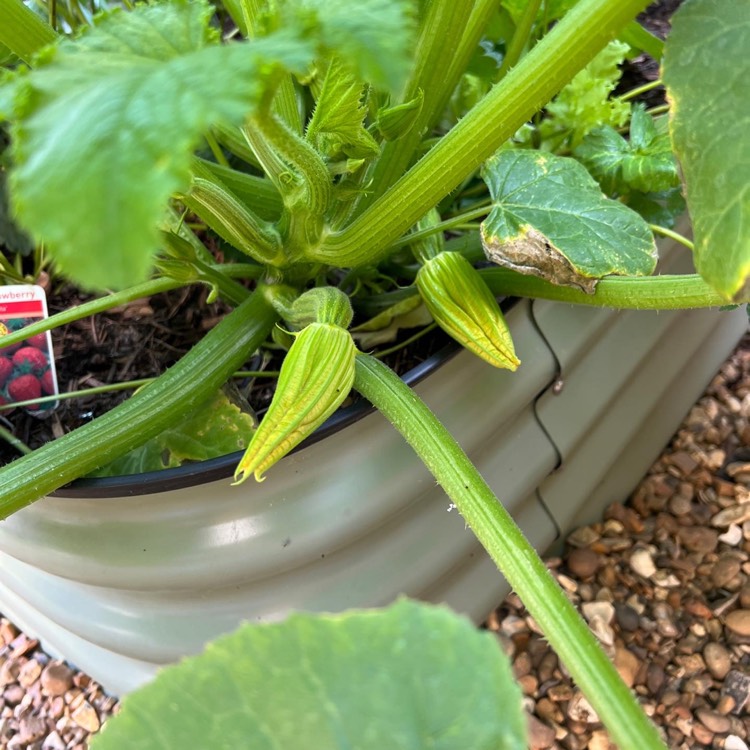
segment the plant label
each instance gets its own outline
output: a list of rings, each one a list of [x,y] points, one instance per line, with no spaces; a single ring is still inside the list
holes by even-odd
[[[45,292],[42,287],[34,285],[9,285],[0,287],[0,416],[7,415],[11,410],[8,405],[21,402],[26,410],[34,416],[47,416],[57,405],[57,400],[43,400],[35,403],[35,399],[58,395],[58,388],[50,331],[34,334],[9,345],[2,346],[3,338],[48,317]]]

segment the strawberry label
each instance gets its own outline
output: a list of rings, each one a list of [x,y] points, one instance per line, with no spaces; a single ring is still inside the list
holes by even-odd
[[[45,292],[41,287],[34,285],[9,285],[0,287],[0,406],[20,402],[29,402],[22,407],[35,416],[44,416],[51,413],[58,403],[53,400],[33,402],[40,397],[57,395],[58,390],[50,332],[36,333],[3,347],[3,338],[48,317]],[[0,415],[7,414],[8,408],[0,410]]]

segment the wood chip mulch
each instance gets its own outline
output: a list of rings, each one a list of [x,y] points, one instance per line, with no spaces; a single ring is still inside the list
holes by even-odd
[[[617,503],[608,508],[602,521],[571,533],[564,556],[548,559],[548,566],[584,617],[673,750],[700,748],[747,750],[750,739],[750,431],[750,340],[748,336],[726,363],[684,421],[677,434],[625,505]],[[11,750],[87,750],[87,741],[117,708],[117,702],[85,675],[50,657],[5,619],[0,619],[0,748]],[[591,706],[575,687],[516,596],[512,593],[487,621],[512,661],[525,696],[532,750],[612,750],[614,746]]]

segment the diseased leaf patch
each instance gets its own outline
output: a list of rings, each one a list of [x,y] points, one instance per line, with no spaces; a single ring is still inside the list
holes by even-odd
[[[552,283],[575,287],[592,294],[597,280],[608,275],[647,275],[653,272],[657,258],[655,242],[648,226],[640,216],[618,201],[608,199],[584,167],[573,159],[529,151],[501,150],[483,166],[482,176],[489,188],[493,201],[493,209],[481,226],[481,236],[486,255],[491,261],[519,272],[538,276]]]

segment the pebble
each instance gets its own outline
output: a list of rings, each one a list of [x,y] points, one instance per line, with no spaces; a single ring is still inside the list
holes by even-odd
[[[96,710],[86,701],[84,701],[74,709],[71,714],[72,720],[80,727],[91,733],[97,732],[100,727],[100,720]]]
[[[696,710],[696,716],[701,723],[710,731],[714,733],[721,734],[727,733],[731,727],[731,722],[727,717],[709,709],[705,708],[700,708]]]
[[[599,717],[589,702],[580,692],[576,692],[568,704],[567,710],[567,714],[570,719],[588,724],[599,723]]]
[[[651,553],[645,549],[636,549],[630,556],[629,563],[632,570],[637,574],[645,578],[650,578],[656,573],[657,569]]]
[[[750,610],[744,609],[740,609],[730,612],[725,619],[725,624],[727,628],[742,636],[750,636]]]
[[[572,550],[567,560],[567,564],[570,571],[573,575],[584,580],[589,578],[595,574],[599,568],[601,560],[601,556],[588,547],[583,547]]]
[[[738,545],[744,539],[741,527],[737,525],[730,525],[726,532],[718,537],[719,541],[733,547]]]
[[[724,646],[715,642],[708,642],[703,649],[703,655],[706,665],[712,676],[719,680],[723,680],[729,671],[731,667],[732,662],[730,654]]]
[[[724,750],[748,750],[748,747],[744,740],[738,736],[733,734],[727,736],[724,745]]]
[[[711,525],[718,527],[728,527],[734,524],[742,524],[750,519],[750,503],[745,502],[737,505],[731,506],[721,511],[711,518]]]
[[[678,532],[678,536],[684,547],[690,551],[704,554],[714,552],[718,544],[718,534],[715,530],[704,527],[694,526],[682,526]]]
[[[615,667],[625,683],[628,687],[632,687],[641,668],[641,662],[638,657],[624,646],[617,646],[615,649],[614,663]]]
[[[73,670],[63,663],[59,661],[51,661],[44,669],[41,674],[41,684],[43,692],[49,696],[57,696],[65,694],[73,685]]]
[[[728,556],[721,556],[713,567],[710,575],[711,581],[715,587],[720,588],[729,582],[739,574],[742,566],[740,561],[736,558]]]
[[[556,734],[555,729],[542,722],[532,714],[527,714],[528,740],[530,750],[545,750],[552,747],[556,738]]]

